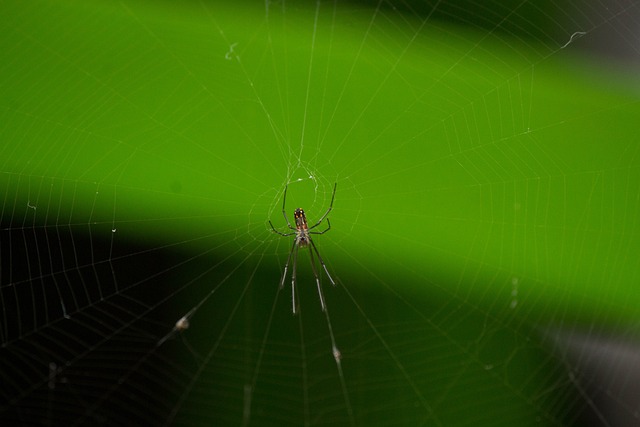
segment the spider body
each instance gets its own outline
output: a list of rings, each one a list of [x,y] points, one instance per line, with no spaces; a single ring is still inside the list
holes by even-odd
[[[297,208],[294,213],[294,217],[296,225],[296,235],[297,245],[300,247],[305,247],[309,245],[309,231],[305,214],[303,208]]]
[[[317,257],[331,283],[335,286],[335,282],[329,273],[327,268],[314,243],[311,234],[323,234],[330,230],[330,222],[327,217],[332,209],[337,183],[334,186],[330,206],[318,221],[309,228],[305,213],[302,208],[298,208],[294,211],[295,229],[291,224],[286,214],[286,199],[287,187],[285,187],[283,202],[282,212],[288,227],[294,232],[284,233],[276,230],[271,221],[269,221],[272,231],[282,236],[289,236],[296,235],[285,265],[284,270],[280,283],[280,288],[283,287],[292,256],[293,256],[292,289],[292,310],[295,315],[296,311],[296,305],[295,292],[298,249],[309,247],[310,258],[312,269],[316,282],[321,304],[322,311],[325,311],[326,307],[319,277],[315,262],[314,255]],[[324,231],[311,231],[319,225],[326,217],[327,227]]]

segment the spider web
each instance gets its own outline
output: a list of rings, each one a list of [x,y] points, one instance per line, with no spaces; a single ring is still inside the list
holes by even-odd
[[[634,2],[618,1],[593,5],[520,2],[351,2],[181,3],[39,2],[2,4],[0,80],[0,181],[2,200],[0,245],[0,419],[8,424],[345,425],[637,425],[638,355],[640,162],[635,124],[638,114],[637,80],[639,7]],[[323,314],[306,251],[298,256],[298,315],[291,314],[291,287],[277,288],[292,241],[272,233],[268,221],[283,231],[282,195],[287,186],[286,216],[302,206],[313,225],[330,205],[334,183],[338,183],[329,232],[313,238],[337,286],[322,277],[327,309]]]

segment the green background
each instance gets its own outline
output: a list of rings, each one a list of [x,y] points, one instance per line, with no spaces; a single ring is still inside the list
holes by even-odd
[[[121,328],[104,320],[96,344],[77,331],[78,349],[43,345],[25,372],[42,372],[1,392],[19,398],[2,408],[6,417],[27,413],[37,389],[46,386],[45,366],[51,358],[87,377],[114,365],[92,389],[97,399],[76,399],[86,387],[69,380],[53,414],[71,419],[112,421],[130,417],[150,424],[162,419],[195,424],[217,421],[225,424],[490,425],[569,424],[578,420],[587,399],[579,397],[579,382],[566,380],[570,356],[555,353],[552,336],[557,329],[601,331],[629,338],[638,315],[640,172],[638,121],[640,106],[633,80],[599,70],[573,45],[561,48],[570,38],[548,22],[528,18],[529,27],[517,25],[522,14],[495,23],[474,12],[479,24],[446,11],[433,17],[364,4],[265,4],[257,2],[3,2],[0,47],[0,176],[4,190],[3,229],[22,232],[18,245],[43,228],[50,235],[33,237],[50,251],[29,255],[28,273],[2,274],[4,317],[17,316],[4,330],[7,371],[17,369],[21,348],[41,336],[64,332],[63,313],[26,292],[10,300],[11,286],[37,289],[39,277],[54,276],[70,322],[84,315],[94,321],[112,305],[128,313],[122,324],[136,331],[135,349],[128,348]],[[327,208],[334,182],[338,182],[330,232],[315,240],[339,286],[325,290],[332,325],[343,356],[345,394],[329,350],[326,318],[318,311],[306,254],[300,256],[301,317],[291,317],[289,290],[274,295],[291,240],[271,234],[267,220],[282,228],[281,196],[288,181],[287,214],[303,205],[311,222]],[[155,349],[154,342],[193,306],[198,308],[186,337]],[[111,343],[118,352],[130,351],[122,365],[103,359],[99,350]],[[53,261],[60,233],[72,239],[60,265]],[[148,411],[138,407],[136,392],[150,400]],[[6,273],[9,254],[23,251],[7,246],[2,255]],[[251,413],[247,415],[247,384],[251,385]]]

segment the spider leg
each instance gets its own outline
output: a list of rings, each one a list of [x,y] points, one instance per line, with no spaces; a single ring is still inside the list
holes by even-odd
[[[336,284],[329,272],[313,241],[309,237],[309,241],[319,260],[319,261],[328,277],[332,285],[336,286]]]
[[[312,269],[316,282],[319,295],[321,304],[322,311],[326,311],[326,308],[324,298],[318,273],[315,263],[313,250],[310,247],[309,252],[310,250],[310,256]]]
[[[319,225],[327,216],[330,212],[331,212],[334,201],[337,185],[335,182],[333,190],[332,197],[329,207],[327,210],[317,222],[312,226],[307,229],[312,229]]]
[[[298,249],[299,247],[294,240],[294,247],[292,248],[293,256],[293,260],[292,283],[292,311],[295,316],[296,313],[296,306],[295,289],[296,281],[297,259]]]
[[[326,230],[320,232],[316,231],[308,231],[308,234],[323,234],[325,233],[331,229],[329,218],[327,218],[327,229],[324,229]]]
[[[291,224],[286,214],[285,205],[286,207],[286,198],[287,190],[288,186],[285,186],[285,188],[283,198],[282,214],[286,221],[289,228],[293,230],[296,230]]]
[[[284,281],[285,281],[291,257],[295,249],[296,245],[295,239],[292,247],[289,253],[287,260],[285,264],[284,269],[281,280],[279,286],[281,290],[284,286]],[[294,259],[294,267],[295,265],[295,257]],[[295,269],[294,271],[294,276],[295,274]]]
[[[275,228],[271,222],[270,220],[269,223],[272,229],[272,231],[282,236],[286,236],[284,237],[290,236],[296,234],[295,232],[291,233],[283,233],[275,229]]]

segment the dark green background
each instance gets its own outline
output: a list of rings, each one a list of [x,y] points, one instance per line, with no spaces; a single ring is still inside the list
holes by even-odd
[[[603,36],[601,25],[563,49],[572,34],[557,22],[570,10],[544,12],[507,3],[489,12],[443,3],[428,20],[430,6],[376,7],[364,3],[324,4],[243,2],[44,2],[3,2],[0,47],[0,177],[4,194],[2,257],[3,358],[2,417],[25,422],[137,422],[150,425],[166,419],[188,424],[237,424],[478,425],[552,425],[578,423],[590,410],[579,381],[567,380],[571,365],[580,379],[579,364],[552,344],[555,330],[602,332],[629,339],[638,314],[640,171],[637,124],[640,110],[632,79],[596,68],[577,42]],[[303,206],[312,222],[328,207],[334,182],[339,183],[329,233],[315,240],[339,286],[324,290],[338,344],[350,406],[346,404],[305,254],[300,259],[301,316],[290,316],[290,290],[276,291],[290,241],[271,234],[267,220],[282,228],[281,198],[285,183],[290,182],[286,209]],[[204,300],[185,335],[154,347],[176,320]],[[49,388],[49,362],[63,366],[55,393]]]

